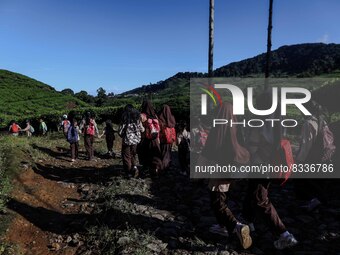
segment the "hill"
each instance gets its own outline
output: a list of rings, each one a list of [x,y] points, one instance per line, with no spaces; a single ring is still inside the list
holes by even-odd
[[[271,76],[276,77],[312,77],[322,75],[339,76],[340,64],[340,44],[308,43],[304,44],[300,44],[280,47],[272,52],[271,61]],[[265,65],[265,52],[254,57],[240,61],[231,63],[216,69],[214,72],[214,77],[263,77]],[[181,84],[185,81],[188,82],[192,78],[207,77],[207,73],[187,72],[180,72],[175,75],[163,81],[148,85],[144,85],[129,91],[122,93],[121,96],[133,96],[154,93],[159,93],[172,87],[174,91],[177,91],[176,85]]]
[[[49,114],[52,112],[65,110],[69,111],[71,109],[82,107],[86,107],[89,105],[70,95],[65,95],[56,91],[53,87],[23,75],[5,70],[0,70],[0,117],[5,123],[13,119],[21,120],[30,116]]]
[[[340,44],[307,43],[288,46],[283,46],[273,51],[271,61],[271,77],[340,77]],[[207,74],[194,72],[181,72],[163,81],[160,81],[154,84],[144,85],[121,94],[105,103],[108,105],[116,105],[128,103],[140,102],[143,98],[147,97],[152,99],[156,106],[160,107],[162,104],[167,103],[173,106],[175,114],[180,118],[189,114],[189,90],[190,78],[207,77]],[[264,53],[254,57],[226,65],[216,69],[214,72],[214,77],[264,77],[265,59]]]
[[[291,76],[306,77],[310,77],[332,72],[340,69],[340,44],[307,43],[305,44],[300,44],[288,46],[283,46],[272,52],[271,61],[271,75],[277,77]],[[265,53],[264,53],[257,56],[237,62],[231,63],[225,66],[223,66],[215,70],[214,75],[217,77],[263,75],[265,67]]]

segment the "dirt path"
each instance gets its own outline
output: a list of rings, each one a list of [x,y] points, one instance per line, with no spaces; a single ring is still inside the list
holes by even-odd
[[[6,237],[8,242],[16,245],[23,254],[32,255],[64,254],[69,255],[76,254],[78,247],[82,245],[81,236],[77,233],[83,231],[84,223],[90,215],[91,209],[88,202],[82,199],[87,185],[99,181],[106,176],[109,171],[113,161],[106,159],[90,162],[83,160],[73,163],[69,161],[66,148],[55,148],[51,149],[35,146],[34,149],[39,151],[48,156],[43,160],[39,160],[32,166],[24,165],[25,170],[14,180],[14,189],[8,207],[14,214],[14,219],[10,225]]]
[[[91,162],[84,160],[84,153],[81,154],[81,160],[71,164],[66,148],[43,145],[33,145],[34,153],[38,152],[32,165],[23,165],[24,170],[14,182],[15,187],[8,207],[15,217],[7,232],[7,241],[18,246],[23,255],[73,255],[104,254],[103,251],[111,251],[107,254],[178,254],[182,255],[197,254],[239,254],[301,255],[309,254],[313,255],[330,254],[338,255],[340,248],[340,211],[339,186],[332,182],[328,191],[330,201],[328,205],[322,205],[318,210],[308,213],[301,209],[294,196],[292,183],[282,188],[277,185],[271,186],[271,198],[287,227],[299,239],[299,245],[285,253],[276,251],[273,246],[273,242],[276,238],[261,220],[255,221],[256,229],[254,236],[254,245],[247,251],[242,250],[236,237],[225,238],[211,233],[207,230],[216,220],[211,210],[209,195],[206,185],[202,180],[194,182],[178,174],[178,167],[174,166],[166,173],[158,179],[152,179],[146,172],[139,178],[126,178],[122,173],[120,160],[109,159],[99,154],[100,159]],[[235,215],[239,215],[241,207],[238,202],[243,200],[246,181],[236,181],[231,189],[229,205]],[[95,228],[91,239],[89,227]]]

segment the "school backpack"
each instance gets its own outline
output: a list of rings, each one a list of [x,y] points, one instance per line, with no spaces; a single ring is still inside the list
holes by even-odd
[[[147,139],[153,140],[159,138],[160,127],[158,119],[154,119],[148,118],[146,121],[146,126],[145,135]]]
[[[47,126],[45,122],[44,121],[41,125],[42,131],[46,133],[48,130]]]
[[[334,144],[334,135],[330,129],[325,121],[321,121],[320,125],[319,123],[318,133],[314,143],[308,156],[307,162],[315,162],[320,163],[331,162],[333,157],[335,153],[336,147]]]
[[[291,144],[289,140],[283,137],[280,141],[280,145],[275,158],[276,162],[274,162],[274,164],[279,165],[288,166],[288,171],[284,173],[280,172],[279,178],[283,178],[283,182],[280,184],[282,185],[288,180],[292,172],[292,168],[294,164],[294,159]]]
[[[122,136],[123,134],[123,140],[126,145],[136,145],[140,143],[141,139],[141,133],[137,123],[128,123],[130,124],[125,124],[123,128],[124,130]]]
[[[207,142],[208,135],[207,131],[203,130],[200,130],[199,133],[199,141],[200,145],[205,146],[206,140]]]
[[[94,120],[92,119],[90,119],[90,121],[88,125],[86,125],[86,129],[85,131],[87,135],[89,135],[93,136],[95,133],[95,129]]]
[[[31,131],[29,132],[33,134],[35,132],[35,128],[34,130],[33,126],[30,125],[29,131]]]
[[[77,129],[72,126],[70,126],[67,133],[67,141],[70,143],[74,143],[78,142],[78,133]]]
[[[19,126],[17,124],[13,124],[11,128],[11,132],[14,133],[18,133],[19,131]]]
[[[169,144],[173,144],[176,140],[176,133],[175,128],[173,128],[165,127],[165,128],[161,130],[160,136],[160,140],[162,143]]]
[[[68,120],[63,120],[62,124],[63,126],[64,133],[67,133],[69,129],[70,125],[70,121]]]

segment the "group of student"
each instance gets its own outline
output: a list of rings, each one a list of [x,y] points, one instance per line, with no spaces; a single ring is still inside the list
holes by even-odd
[[[271,179],[249,179],[245,198],[243,202],[242,220],[236,218],[227,203],[230,184],[234,181],[230,179],[209,179],[211,206],[218,223],[210,228],[211,232],[223,235],[236,234],[243,248],[248,249],[252,244],[251,232],[255,230],[254,223],[256,215],[266,222],[274,234],[277,234],[278,238],[274,243],[274,247],[280,250],[295,246],[298,242],[292,233],[288,231],[271,201],[269,197]],[[245,142],[240,139],[240,131],[237,125],[220,125],[210,130],[206,143],[198,160],[201,162],[206,161],[223,164],[230,163],[236,165],[252,164],[256,165],[273,163],[278,144],[277,142],[280,138],[272,127],[251,128]],[[297,163],[318,163],[330,161],[335,151],[334,138],[321,114],[321,108],[316,102],[312,102],[307,106],[313,115],[308,117],[302,127],[300,148],[294,158]],[[296,197],[307,202],[302,206],[310,211],[323,202],[323,188],[317,179],[294,179],[293,183],[295,187]],[[233,105],[225,102],[218,110],[216,118],[237,121],[236,116],[233,115]],[[269,109],[271,104],[269,95],[262,94],[257,101],[257,109]],[[263,116],[263,118],[271,118],[274,116]],[[328,139],[328,145],[324,141]]]
[[[105,136],[107,146],[108,154],[114,157],[115,155],[113,148],[116,132],[122,138],[121,153],[124,171],[129,176],[138,176],[140,172],[137,165],[137,153],[139,164],[143,167],[143,171],[148,170],[154,176],[158,176],[168,169],[170,165],[173,144],[177,143],[180,156],[181,172],[184,176],[188,174],[189,165],[190,133],[186,129],[186,122],[181,122],[177,124],[169,106],[165,104],[161,111],[157,113],[150,100],[145,100],[142,105],[140,111],[130,104],[126,105],[122,114],[121,122],[117,130],[113,128],[112,120],[107,120],[102,134],[99,134],[98,128],[94,117],[88,111],[78,126],[78,121],[71,116],[64,115],[60,125],[64,132],[65,137],[70,144],[71,150],[71,158],[74,162],[78,157],[80,134],[84,134],[84,142],[88,160],[94,160],[94,150],[93,145],[95,137],[100,137]]]
[[[20,132],[22,132],[26,133],[27,137],[31,137],[35,132],[35,130],[30,121],[31,120],[26,120],[25,125],[26,123],[26,127],[22,129],[18,123],[14,120],[10,122],[9,130],[10,134],[14,136],[19,136]],[[42,135],[46,135],[48,130],[47,126],[43,119],[40,119],[39,122],[39,134]]]
[[[266,126],[250,129],[246,138],[237,125],[219,125],[209,131],[201,126],[200,121],[189,131],[185,121],[177,123],[168,105],[164,105],[157,113],[150,100],[145,100],[140,109],[136,109],[133,105],[129,104],[125,106],[118,129],[114,129],[111,119],[107,120],[102,134],[100,134],[94,117],[88,111],[79,124],[76,119],[71,116],[64,115],[60,125],[67,140],[70,144],[72,162],[78,158],[80,134],[84,135],[84,142],[88,160],[94,160],[94,150],[93,145],[95,136],[100,137],[105,136],[109,156],[116,157],[113,148],[116,132],[121,138],[121,154],[124,170],[128,177],[137,177],[148,170],[152,175],[157,177],[168,169],[172,160],[172,148],[174,143],[178,145],[178,158],[182,175],[189,175],[189,152],[195,150],[200,156],[194,160],[212,162],[223,165],[227,163],[238,165],[253,164],[258,165],[272,163],[277,146],[278,135],[273,128]],[[261,217],[270,227],[273,232],[278,235],[278,239],[274,243],[275,249],[283,249],[295,246],[298,242],[292,233],[287,230],[277,211],[269,198],[271,179],[250,179],[243,204],[242,220],[236,218],[228,206],[227,201],[233,179],[210,179],[209,183],[211,206],[218,224],[211,226],[210,231],[224,236],[236,234],[243,248],[248,249],[252,244],[251,232],[255,230],[254,222],[256,217]],[[322,136],[331,134],[322,115],[321,107],[313,101],[308,107],[314,116],[308,117],[302,127],[300,147],[295,157],[296,163],[319,163],[330,159],[334,153],[335,148],[331,138],[327,149],[324,144],[317,144],[317,140],[322,140]],[[305,180],[294,181],[297,198],[307,200],[306,209],[311,210],[325,201],[322,190],[316,180]],[[233,112],[232,104],[225,102],[217,110],[216,118],[238,121]],[[270,107],[269,96],[265,94],[259,96],[256,105],[257,109],[266,109]],[[19,131],[32,132],[29,120],[25,129],[22,129],[13,121],[10,128],[13,135],[18,135]],[[265,118],[274,118],[274,116],[261,116]],[[139,163],[137,164],[137,154]]]

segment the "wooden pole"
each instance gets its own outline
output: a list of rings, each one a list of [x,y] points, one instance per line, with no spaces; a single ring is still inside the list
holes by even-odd
[[[208,77],[213,77],[213,57],[214,39],[214,0],[210,0],[210,5],[209,24],[209,44],[208,63]]]
[[[272,29],[272,23],[273,5],[273,0],[270,0],[269,5],[269,17],[268,21],[267,38],[267,50],[266,57],[265,74],[265,78],[269,78],[270,68],[271,49],[272,45],[271,39]],[[267,86],[269,85],[267,84],[266,84]]]

